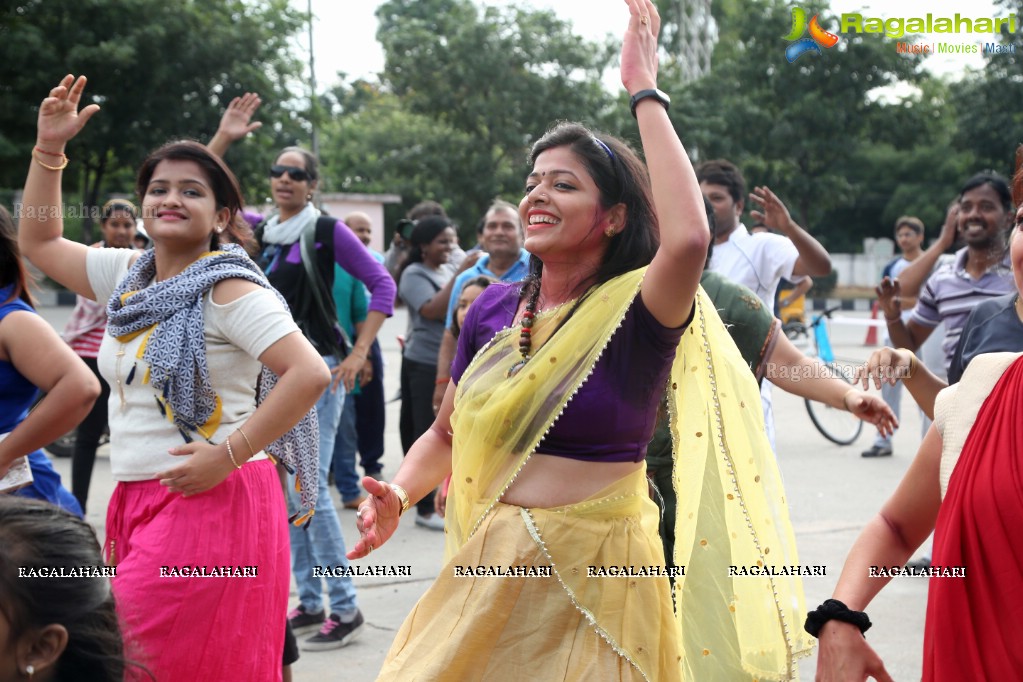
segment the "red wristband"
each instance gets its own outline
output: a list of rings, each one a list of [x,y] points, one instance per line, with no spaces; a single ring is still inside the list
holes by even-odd
[[[441,385],[446,384],[450,382],[450,377],[446,377],[442,379],[436,379],[435,381],[435,385]]]
[[[63,153],[57,153],[46,150],[38,146],[34,146],[34,150],[51,156],[58,157],[62,157],[66,155]]]

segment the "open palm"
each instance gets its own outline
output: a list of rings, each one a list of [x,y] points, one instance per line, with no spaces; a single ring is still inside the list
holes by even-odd
[[[63,78],[59,85],[53,88],[40,106],[37,127],[37,139],[40,144],[48,144],[54,146],[61,146],[76,135],[99,109],[99,105],[91,104],[79,111],[79,105],[87,80],[85,76],[80,76],[76,79],[70,74]]]

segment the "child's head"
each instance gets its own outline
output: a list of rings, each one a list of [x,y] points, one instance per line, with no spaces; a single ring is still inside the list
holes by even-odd
[[[468,280],[463,286],[458,298],[451,326],[451,330],[456,338],[459,336],[465,317],[470,306],[483,291],[487,287],[495,281],[487,276],[480,276]]]
[[[100,547],[93,530],[87,523],[46,502],[0,494],[0,543],[4,548],[0,561],[0,624],[6,631],[6,642],[1,642],[0,667],[6,674],[12,667],[22,676],[28,666],[45,678],[57,681],[110,682],[125,677],[124,650],[109,577],[56,577],[44,573],[57,567],[94,571],[103,566]]]

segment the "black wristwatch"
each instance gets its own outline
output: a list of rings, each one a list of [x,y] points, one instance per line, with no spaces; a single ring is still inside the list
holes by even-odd
[[[658,89],[644,89],[632,95],[630,99],[630,107],[632,115],[636,118],[636,106],[642,100],[648,98],[654,98],[663,105],[666,111],[670,108],[670,97],[665,93]]]

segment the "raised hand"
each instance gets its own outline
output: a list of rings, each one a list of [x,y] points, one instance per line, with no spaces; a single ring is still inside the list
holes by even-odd
[[[884,277],[879,285],[875,288],[875,292],[878,298],[879,307],[887,321],[892,322],[900,318],[902,310],[901,301],[901,286],[897,278]]]
[[[630,21],[623,40],[621,55],[621,75],[623,86],[632,95],[641,90],[655,88],[657,84],[658,56],[658,38],[661,21],[655,5],[651,0],[626,0],[630,13]]]
[[[938,242],[944,246],[943,250],[950,248],[955,242],[958,236],[959,203],[955,202],[947,209],[946,218],[939,235]]]
[[[252,117],[261,104],[261,100],[257,93],[246,93],[242,96],[233,98],[222,116],[218,130],[218,134],[222,134],[232,141],[236,141],[257,130],[262,126],[262,122],[251,122]]]
[[[791,221],[790,213],[784,203],[766,186],[755,187],[749,196],[750,200],[761,206],[761,211],[751,211],[751,217],[756,221],[762,222],[769,228],[784,234],[789,234],[789,228]]]
[[[58,152],[62,151],[64,145],[78,133],[92,116],[101,108],[95,104],[90,104],[79,111],[79,105],[87,80],[85,76],[80,76],[76,79],[70,74],[63,78],[59,84],[51,90],[48,97],[44,99],[40,106],[37,125],[37,143],[41,148]]]

